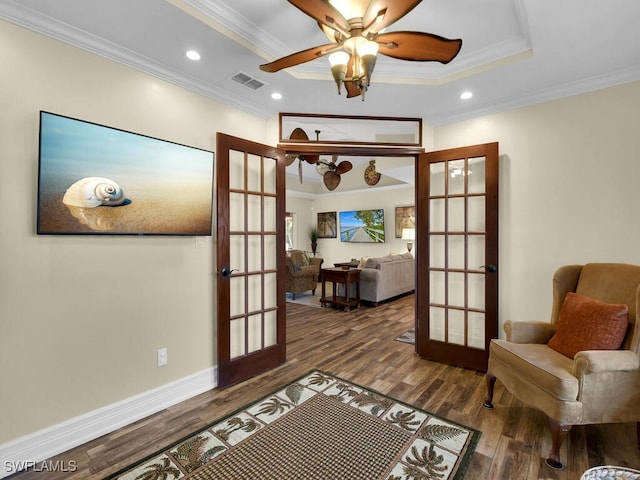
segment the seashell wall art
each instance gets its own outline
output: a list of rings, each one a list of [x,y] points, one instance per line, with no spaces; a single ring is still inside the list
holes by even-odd
[[[124,204],[126,199],[124,192],[118,183],[110,179],[102,177],[85,177],[72,184],[66,191],[62,200],[65,205],[79,207],[91,208],[101,206],[116,206]]]

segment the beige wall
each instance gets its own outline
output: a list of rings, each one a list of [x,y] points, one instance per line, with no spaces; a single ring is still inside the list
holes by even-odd
[[[549,319],[551,303],[551,278],[556,268],[565,264],[592,262],[623,262],[640,264],[640,222],[638,218],[640,161],[640,82],[624,85],[435,129],[435,149],[440,149],[496,141],[500,142],[500,320]]]
[[[2,380],[0,399],[0,444],[206,369],[215,364],[215,324],[214,245],[212,237],[204,237],[204,246],[196,249],[195,237],[36,236],[36,216],[39,110],[46,110],[214,151],[217,130],[264,143],[269,123],[188,91],[5,22],[0,22],[0,57],[3,61],[0,90],[0,376]],[[156,366],[156,349],[168,347],[169,364],[161,369]]]

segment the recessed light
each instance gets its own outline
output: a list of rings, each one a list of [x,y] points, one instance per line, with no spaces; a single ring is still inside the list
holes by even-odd
[[[271,95],[271,98],[275,100],[281,100],[283,97],[281,93],[277,92],[273,92]]]
[[[186,56],[190,59],[195,61],[200,60],[201,56],[200,55],[197,51],[191,50],[190,50],[186,52]]]
[[[465,91],[460,95],[460,99],[465,100],[467,100],[473,97],[473,93],[469,91]]]

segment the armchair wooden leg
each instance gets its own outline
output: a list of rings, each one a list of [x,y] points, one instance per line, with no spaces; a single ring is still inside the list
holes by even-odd
[[[573,425],[563,425],[553,419],[548,418],[552,437],[552,447],[549,456],[546,460],[546,464],[550,467],[557,470],[562,470],[564,467],[560,460],[559,452],[562,445]]]
[[[292,299],[295,300],[296,298],[296,294],[294,293],[292,293]]]
[[[487,395],[483,403],[483,407],[489,409],[493,409],[494,407],[492,403],[493,396],[494,392],[494,388],[496,380],[495,376],[489,372],[487,372],[485,377],[487,389]]]

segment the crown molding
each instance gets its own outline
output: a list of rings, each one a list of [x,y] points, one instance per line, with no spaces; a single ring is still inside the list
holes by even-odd
[[[241,96],[200,81],[173,68],[110,42],[109,41],[30,9],[13,0],[4,0],[0,5],[0,18],[94,54],[210,98],[238,108],[265,119],[273,117],[273,112]]]

